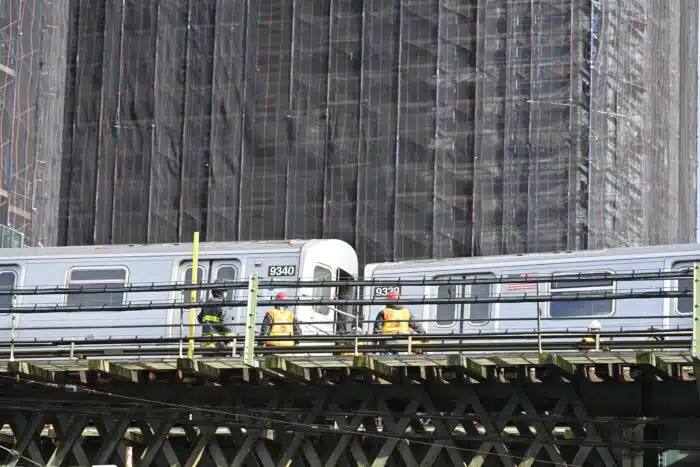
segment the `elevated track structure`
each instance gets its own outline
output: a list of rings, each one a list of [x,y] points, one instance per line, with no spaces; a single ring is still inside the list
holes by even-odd
[[[258,289],[271,285],[257,279],[226,285],[249,289],[249,300],[228,304],[247,307],[246,335],[222,338],[221,349],[199,348],[202,338],[187,334],[161,339],[139,339],[127,322],[115,339],[13,339],[0,343],[0,425],[0,465],[81,466],[89,465],[250,466],[529,466],[626,466],[697,465],[698,442],[700,347],[700,268],[694,268],[694,290],[628,290],[605,296],[616,300],[694,296],[693,326],[646,329],[641,319],[638,328],[594,331],[594,343],[581,344],[581,338],[593,336],[583,321],[580,329],[542,330],[540,316],[534,316],[532,329],[515,332],[394,336],[365,334],[358,316],[351,331],[340,335],[308,335],[296,337],[297,347],[267,348],[255,333],[256,307],[278,303],[273,300],[258,300]],[[133,303],[93,308],[89,311],[154,310],[198,307],[201,303]],[[512,296],[405,299],[402,303],[508,302]],[[63,306],[19,307],[0,312],[23,313],[75,313],[78,322],[81,310]],[[129,291],[207,289],[211,284],[126,285]],[[302,300],[333,306],[391,303],[386,300],[330,300],[302,298],[286,301],[292,305]],[[0,294],[71,294],[75,289],[0,289]],[[522,294],[521,301],[558,300],[562,297]],[[583,293],[565,299],[599,299]],[[673,278],[686,273],[652,273]],[[312,286],[308,281],[284,287]],[[591,280],[578,274],[570,280]],[[522,278],[535,282],[552,278]],[[327,281],[319,286],[338,285]]]

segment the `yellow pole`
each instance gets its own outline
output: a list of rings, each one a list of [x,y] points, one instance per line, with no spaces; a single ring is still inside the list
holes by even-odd
[[[193,285],[198,285],[198,265],[199,243],[199,232],[194,232],[192,262],[192,272],[191,276]],[[195,307],[190,307],[190,320],[189,335],[188,358],[192,358],[194,353],[194,345],[195,329],[196,319],[195,321],[196,312]],[[191,290],[191,302],[193,303],[197,302],[197,290]]]

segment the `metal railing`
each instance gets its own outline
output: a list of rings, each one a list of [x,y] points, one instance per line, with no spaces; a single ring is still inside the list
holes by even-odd
[[[474,277],[439,279],[369,279],[339,280],[306,280],[258,279],[257,289],[291,289],[308,288],[351,287],[416,286],[422,287],[460,285],[534,284],[558,282],[597,281],[612,281],[617,282],[689,279],[693,277],[693,272],[688,270],[676,270],[672,271],[649,271],[614,274],[610,273],[589,273],[512,276]],[[250,280],[246,281],[218,281],[214,283],[195,284],[180,282],[114,285],[79,287],[72,286],[0,288],[0,296],[15,295],[59,295],[115,293],[145,293],[179,291],[204,291],[221,288],[232,289],[249,289]],[[690,294],[692,290],[681,290]]]
[[[396,353],[413,353],[436,354],[453,353],[482,355],[493,352],[496,344],[499,352],[564,352],[580,350],[579,340],[592,334],[584,331],[544,332],[508,332],[407,335],[356,334],[338,335],[317,335],[281,337],[253,336],[252,343],[254,355],[263,356],[272,354],[291,355],[325,354],[330,355],[354,355]],[[0,359],[12,360],[12,351],[16,359],[26,360],[45,359],[91,359],[107,357],[111,359],[158,358],[173,358],[179,355],[183,339],[178,337],[168,338],[148,338],[76,340],[58,339],[15,341],[0,341]],[[673,330],[629,330],[600,332],[595,334],[608,350],[648,349],[681,350],[688,349],[692,333],[690,328]],[[196,337],[192,341],[199,344],[217,342],[225,345],[218,348],[198,348],[197,354],[203,356],[211,355],[245,357],[245,342],[238,338],[221,336],[212,338]],[[292,340],[297,343],[297,347],[275,347],[262,345],[265,341]]]
[[[214,288],[248,288],[247,300],[227,300],[217,304],[246,309],[246,321],[226,324],[245,328],[242,336],[197,338],[194,331],[201,326],[191,323],[187,326],[189,334],[176,337],[121,337],[111,333],[108,339],[17,339],[16,332],[40,334],[42,330],[91,331],[113,329],[182,328],[183,324],[163,325],[137,325],[18,327],[16,318],[29,314],[124,312],[147,310],[157,311],[200,308],[208,302],[176,300],[130,302],[118,305],[84,306],[47,305],[15,306],[0,308],[0,314],[12,314],[11,326],[0,331],[10,331],[10,340],[0,342],[0,358],[5,355],[12,361],[18,353],[32,357],[75,358],[76,352],[89,356],[116,352],[122,355],[170,355],[172,351],[183,355],[183,345],[186,341],[192,356],[196,342],[220,342],[230,344],[227,352],[237,355],[242,353],[246,364],[255,365],[254,355],[273,353],[350,353],[354,354],[420,350],[424,352],[480,352],[493,349],[495,343],[503,350],[536,350],[540,352],[578,349],[578,340],[591,335],[590,331],[571,329],[556,330],[543,328],[547,322],[561,319],[543,316],[537,306],[533,317],[489,317],[488,322],[536,322],[532,331],[489,332],[390,336],[361,333],[372,322],[358,312],[358,307],[395,304],[414,305],[470,304],[491,303],[510,304],[586,300],[614,300],[693,297],[693,322],[685,328],[678,324],[675,329],[645,329],[641,320],[662,319],[690,320],[691,316],[652,315],[640,313],[635,316],[575,316],[564,318],[568,321],[589,321],[597,318],[609,322],[617,320],[640,320],[640,328],[595,332],[597,344],[603,339],[607,348],[690,348],[693,357],[698,353],[698,279],[700,270],[696,265],[692,272],[693,290],[680,290],[676,288],[633,288],[608,291],[558,292],[552,294],[507,292],[478,296],[443,298],[425,296],[403,297],[400,301],[381,298],[328,299],[305,296],[294,297],[287,300],[261,299],[260,290],[266,288],[307,288],[347,286],[361,287],[390,285],[421,286],[468,284],[494,284],[534,282],[610,280],[615,282],[661,280],[665,281],[691,277],[691,271],[661,271],[620,274],[597,273],[524,277],[486,277],[440,280],[290,281],[262,280],[255,276],[245,283],[240,281],[214,284],[155,284],[97,288],[39,287],[0,290],[0,295],[58,295],[125,292],[129,293],[208,290]],[[300,323],[309,327],[328,325],[335,329],[342,328],[347,332],[285,337],[256,337],[257,306],[282,305],[325,306],[345,319]],[[294,340],[298,346],[289,348],[260,346],[261,341]],[[340,310],[338,306],[355,307],[354,313]],[[467,322],[469,318],[454,318],[454,322]],[[438,320],[420,319],[415,321],[432,323]],[[218,351],[200,349],[203,355]]]

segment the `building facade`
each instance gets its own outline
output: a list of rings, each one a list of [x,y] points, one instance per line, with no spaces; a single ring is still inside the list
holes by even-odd
[[[11,151],[35,155],[34,166],[50,167],[31,186],[36,213],[26,228],[33,244],[142,243],[188,241],[196,230],[206,240],[336,237],[354,243],[363,262],[412,258],[467,256],[688,242],[695,241],[696,206],[698,5],[684,0],[345,0],[272,0],[260,3],[243,0],[66,0],[65,13],[53,11],[50,2],[33,1],[43,7],[34,50],[46,50],[34,79],[41,83],[36,99],[36,147]],[[29,5],[27,0],[0,0],[4,4]]]

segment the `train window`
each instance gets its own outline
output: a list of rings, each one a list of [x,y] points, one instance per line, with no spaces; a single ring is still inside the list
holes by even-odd
[[[469,324],[478,326],[486,324],[490,321],[492,309],[492,304],[488,303],[457,304],[453,303],[449,304],[438,304],[436,310],[436,326],[443,327],[453,327],[458,319],[465,319]],[[461,284],[459,285],[444,285],[438,287],[438,298],[477,297],[482,298],[490,296],[492,291],[492,284]],[[467,279],[479,277],[493,277],[492,275],[484,274],[478,275],[470,275],[448,276],[439,277],[439,279]]]
[[[215,281],[235,281],[237,276],[237,271],[235,266],[224,265],[219,267],[216,271],[216,276]],[[233,300],[235,296],[234,293],[236,289],[230,288],[227,291],[226,300]]]
[[[82,289],[97,288],[104,289],[121,287],[126,284],[127,276],[126,268],[96,269],[83,268],[81,269],[74,269],[70,271],[67,283],[68,288],[73,289]],[[66,294],[66,305],[71,306],[90,306],[113,305],[119,305],[123,304],[124,292],[84,293]]]
[[[470,323],[478,325],[485,324],[490,320],[490,311],[491,303],[474,303],[467,306],[469,309],[468,318]],[[482,298],[491,296],[491,284],[474,284],[470,286],[470,296]]]
[[[551,301],[550,306],[550,315],[552,318],[559,319],[583,317],[597,317],[610,315],[613,311],[613,300],[599,299],[601,300],[563,300]],[[609,293],[614,291],[614,282],[611,280],[583,280],[579,281],[555,281],[551,283],[550,292],[552,297],[563,297],[578,293],[584,293],[588,294],[595,293]]]
[[[585,317],[606,316],[612,314],[613,304],[613,300],[601,300],[579,301],[573,300],[571,301],[553,301],[550,306],[550,314],[552,318],[564,318]]]
[[[443,327],[450,327],[455,324],[457,312],[457,304],[451,303],[446,304],[438,304],[436,312],[436,325]],[[457,290],[459,286],[455,285],[442,285],[438,287],[438,299],[449,299],[457,296]]]
[[[317,266],[314,268],[313,279],[315,281],[331,281],[333,278],[331,270],[321,266]],[[330,299],[332,295],[332,287],[314,287],[313,292],[313,299]],[[315,305],[314,310],[318,313],[325,315],[329,315],[330,309],[327,305]]]
[[[681,297],[677,299],[677,309],[678,313],[683,314],[692,314],[693,310],[693,299],[691,295],[686,297]],[[693,278],[684,278],[678,280],[678,290],[683,291],[692,291],[693,285]]]
[[[613,280],[582,280],[580,281],[556,281],[552,283],[551,289],[573,289],[588,288],[613,287]]]
[[[13,271],[0,271],[0,289],[12,289],[15,285],[16,277],[16,273]],[[8,308],[12,306],[12,296],[8,295],[0,295],[0,308]]]
[[[184,284],[192,284],[192,267],[190,266],[185,270],[184,279]],[[205,269],[199,265],[197,268],[197,284],[202,284],[205,273]],[[192,303],[191,296],[191,292],[192,291],[188,290],[183,292],[183,299],[184,303]],[[204,292],[199,292],[199,294],[197,297],[198,301],[202,301]]]

